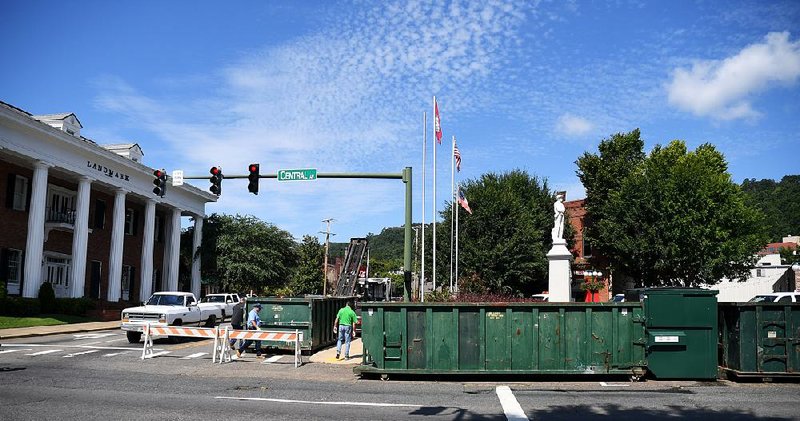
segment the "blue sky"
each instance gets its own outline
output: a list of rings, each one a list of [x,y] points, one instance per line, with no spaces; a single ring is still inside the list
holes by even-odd
[[[0,99],[34,114],[75,112],[85,127],[81,133],[99,143],[138,142],[145,151],[144,164],[203,176],[212,165],[222,165],[226,173],[245,173],[248,163],[260,162],[262,174],[288,168],[316,168],[321,172],[399,172],[408,165],[414,170],[414,221],[421,221],[422,113],[429,113],[429,142],[431,97],[438,97],[445,140],[456,136],[464,160],[459,180],[520,168],[548,180],[551,188],[568,190],[568,200],[585,196],[575,173],[575,160],[611,134],[641,128],[647,147],[683,138],[691,148],[709,141],[726,154],[734,180],[771,178],[800,173],[800,1],[626,1],[604,2],[577,1],[385,2],[352,1],[289,2],[267,1],[141,1],[131,2],[87,1],[0,1]],[[403,184],[395,180],[321,180],[305,183],[282,183],[263,179],[259,196],[248,195],[245,180],[226,180],[220,202],[207,206],[207,212],[251,214],[288,230],[297,237],[324,230],[323,218],[334,218],[335,241],[403,224]],[[438,197],[440,210],[450,191],[449,145],[438,150]],[[427,177],[428,207],[426,221],[431,222],[431,154],[429,149]]]

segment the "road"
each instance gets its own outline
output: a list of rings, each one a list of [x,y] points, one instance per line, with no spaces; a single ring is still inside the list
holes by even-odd
[[[605,419],[622,420],[661,419],[734,420],[800,420],[800,384],[648,381],[631,384],[623,379],[552,378],[533,382],[514,377],[486,383],[482,378],[463,379],[419,379],[361,380],[353,375],[351,366],[307,363],[295,370],[292,354],[276,354],[259,361],[250,354],[241,360],[221,365],[211,363],[212,342],[205,339],[174,344],[159,339],[155,343],[157,357],[141,361],[141,345],[129,345],[120,330],[8,340],[0,348],[0,420],[90,420],[129,419],[188,420],[254,417],[273,420],[375,420],[392,419],[461,420],[582,420]]]

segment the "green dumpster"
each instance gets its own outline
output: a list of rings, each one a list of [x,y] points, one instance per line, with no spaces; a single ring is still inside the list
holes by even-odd
[[[644,290],[641,295],[645,314],[645,327],[647,335],[647,368],[657,379],[713,379],[717,377],[717,291],[697,289],[673,288],[654,288]]]
[[[800,377],[800,304],[782,303],[720,303],[719,308],[719,322],[720,364],[721,368],[737,377]]]
[[[641,376],[645,371],[644,351],[645,341],[641,303],[402,303],[368,302],[361,304],[362,326],[364,350],[362,364],[353,369],[358,374],[622,374]]]
[[[294,332],[296,329],[304,335],[300,345],[302,351],[313,351],[336,342],[337,338],[332,329],[338,310],[345,305],[349,298],[343,297],[308,296],[303,298],[254,297],[247,299],[247,309],[248,313],[256,304],[262,304],[262,309],[260,313],[261,329],[266,330]],[[288,350],[294,350],[294,345],[282,342],[262,341],[262,346]]]

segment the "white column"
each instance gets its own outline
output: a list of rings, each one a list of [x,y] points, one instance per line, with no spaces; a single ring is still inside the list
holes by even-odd
[[[156,202],[152,199],[148,199],[146,203],[142,248],[140,278],[140,301],[144,301],[148,300],[153,291],[151,291],[152,287],[153,267],[153,255],[155,235],[155,212]]]
[[[164,275],[166,276],[167,284],[167,291],[177,291],[178,287],[179,258],[180,248],[181,220],[180,222],[181,210],[173,207],[171,215],[169,242],[168,248],[165,252],[165,265]]]
[[[92,179],[85,177],[81,177],[78,186],[76,210],[72,246],[72,259],[70,275],[71,277],[72,297],[79,298],[84,296],[84,290],[86,273],[88,235],[88,223],[90,203],[90,196]]]
[[[119,301],[121,293],[122,258],[123,254],[124,238],[125,198],[127,193],[121,189],[117,189],[115,193],[112,223],[112,233],[109,260],[109,274],[107,299],[110,303]]]
[[[52,165],[39,161],[35,165],[33,175],[26,244],[24,272],[23,297],[36,298],[42,281],[42,272],[44,237],[44,226],[47,189],[48,169]]]
[[[201,248],[203,224],[204,220],[202,215],[194,215],[194,228],[192,260],[191,292],[194,293],[196,297],[200,297],[201,281],[201,257],[198,250]]]

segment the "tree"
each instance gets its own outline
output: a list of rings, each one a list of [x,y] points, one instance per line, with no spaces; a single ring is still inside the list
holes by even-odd
[[[761,210],[765,217],[760,223],[765,226],[771,242],[779,242],[783,236],[800,234],[800,175],[786,175],[777,184],[774,180],[764,179],[758,181],[754,179],[745,179],[742,184],[742,189],[747,195],[749,204]]]
[[[201,248],[203,278],[218,283],[224,289],[232,291],[247,291],[252,290],[257,293],[264,293],[271,288],[282,287],[287,283],[297,262],[297,246],[290,233],[251,216],[213,214],[205,220],[203,240]]]
[[[474,213],[470,216],[457,204],[459,212],[459,272],[468,285],[478,284],[490,292],[502,294],[529,295],[547,289],[547,276],[548,266],[546,255],[552,244],[550,233],[553,226],[552,208],[555,195],[548,189],[547,182],[520,170],[515,170],[504,174],[486,173],[478,181],[468,181],[461,186]],[[451,202],[442,212],[443,222],[437,225],[437,285],[442,285],[449,276]],[[571,232],[568,227],[564,236],[571,239]]]
[[[673,141],[667,147],[656,146],[650,154],[629,170],[621,173],[620,180],[609,180],[606,168],[583,164],[597,157],[587,154],[578,160],[580,178],[590,180],[591,189],[587,185],[587,201],[595,205],[587,210],[592,219],[595,250],[600,249],[613,269],[633,277],[638,286],[681,286],[688,287],[717,283],[722,277],[735,278],[744,277],[754,261],[753,255],[765,244],[766,239],[759,224],[760,213],[747,204],[741,189],[731,181],[724,156],[709,144],[700,145],[694,152],[688,152],[684,141]],[[610,152],[621,153],[623,157],[636,156],[633,143],[627,147]],[[600,159],[619,163],[619,157],[611,155],[602,150]],[[601,188],[591,184],[604,178]]]
[[[289,286],[294,295],[311,294],[322,294],[323,276],[322,268],[324,263],[324,246],[320,244],[317,238],[306,234],[297,248],[298,263]]]

